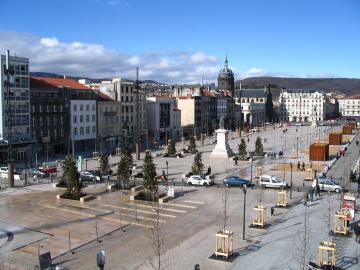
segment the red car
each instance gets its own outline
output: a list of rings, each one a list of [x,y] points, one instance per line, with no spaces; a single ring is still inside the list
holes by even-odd
[[[55,167],[50,166],[46,166],[44,167],[43,167],[38,168],[42,171],[50,174],[51,173],[55,173],[57,172],[57,168]]]

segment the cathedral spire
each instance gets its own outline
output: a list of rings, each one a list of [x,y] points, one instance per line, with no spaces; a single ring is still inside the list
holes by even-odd
[[[224,64],[225,67],[228,68],[228,62],[227,51],[226,49],[226,54]]]

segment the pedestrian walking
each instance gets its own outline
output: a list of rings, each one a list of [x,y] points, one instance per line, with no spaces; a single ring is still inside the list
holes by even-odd
[[[34,182],[34,183],[37,182],[35,183],[39,183],[39,180],[37,179],[37,175],[35,175],[33,176]]]
[[[298,171],[301,170],[300,167],[300,162],[298,161],[297,165],[297,169]]]
[[[320,198],[321,197],[320,190],[319,182],[317,178],[316,179],[316,192],[318,197]]]
[[[235,156],[234,159],[234,165],[237,166],[238,166],[238,156]]]
[[[302,162],[302,171],[305,171],[305,164],[306,163]]]
[[[306,206],[308,206],[309,196],[307,189],[304,193],[304,201],[303,205]]]
[[[360,243],[360,223],[356,224],[355,223],[354,230],[355,238],[355,242]]]
[[[207,173],[207,175],[211,175],[211,168],[212,167],[208,166]]]
[[[316,179],[314,179],[312,183],[312,188],[310,192],[310,200],[312,203],[314,195],[314,194],[316,191]]]

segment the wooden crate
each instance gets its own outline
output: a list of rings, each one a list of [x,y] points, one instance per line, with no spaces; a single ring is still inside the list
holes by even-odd
[[[336,266],[336,243],[330,242],[321,242],[319,248],[319,262],[320,266],[327,265],[332,266]]]
[[[288,206],[287,191],[285,190],[281,190],[283,191],[278,191],[277,206],[287,207]]]
[[[329,155],[329,144],[325,143],[314,143],[310,145],[310,149],[309,156],[310,161],[325,161],[328,159]]]
[[[329,144],[332,145],[341,145],[342,143],[342,132],[334,132],[329,134]]]
[[[337,212],[338,213],[335,213],[334,231],[334,233],[343,234],[346,236],[348,234],[349,230],[348,224],[347,220],[348,216],[346,213],[341,212]]]
[[[258,226],[263,227],[266,225],[266,207],[258,205],[259,206],[254,207],[253,210],[253,221],[252,225],[254,226]]]
[[[220,230],[216,235],[216,247],[215,256],[222,256],[226,258],[228,258],[232,256],[233,254],[233,232],[226,230]]]

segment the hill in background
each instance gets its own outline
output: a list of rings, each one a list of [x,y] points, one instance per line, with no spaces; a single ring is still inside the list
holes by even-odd
[[[270,84],[274,96],[278,96],[282,88],[283,89],[318,89],[328,93],[329,92],[335,92],[341,94],[349,95],[353,95],[360,94],[360,79],[336,78],[294,78],[272,77],[250,77],[235,82],[235,87],[239,88],[240,82],[243,89],[244,88],[261,88],[266,85]]]

